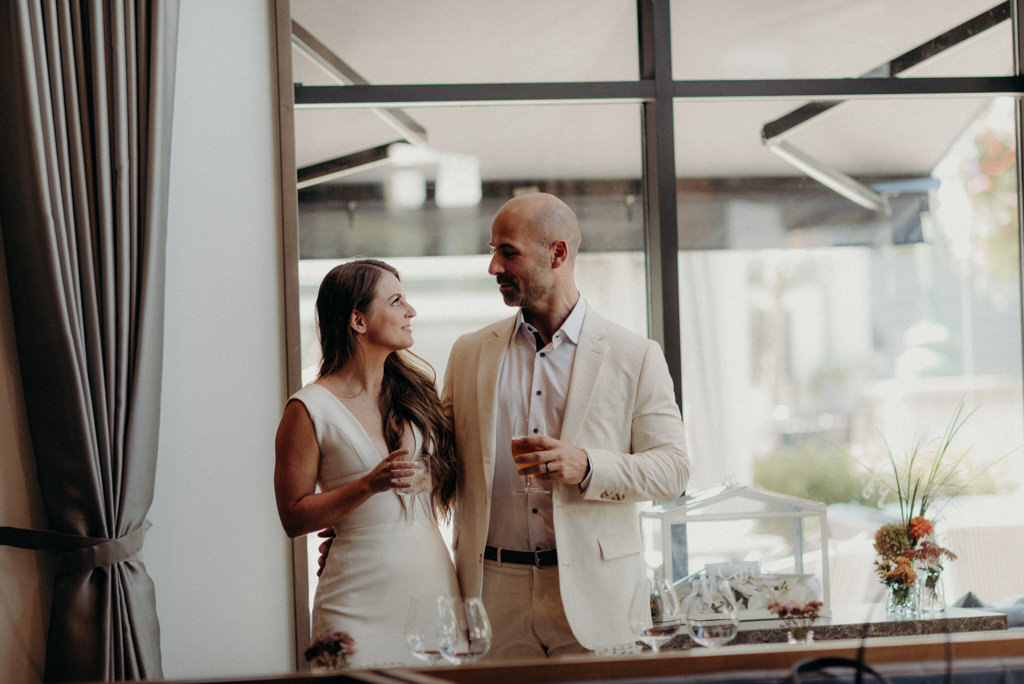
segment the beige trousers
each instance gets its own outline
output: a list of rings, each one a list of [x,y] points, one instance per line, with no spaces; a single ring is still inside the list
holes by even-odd
[[[484,560],[482,598],[492,625],[493,641],[487,659],[499,659],[533,657],[539,658],[570,654],[579,654],[589,652],[577,642],[567,621],[561,601],[557,566],[540,568]]]

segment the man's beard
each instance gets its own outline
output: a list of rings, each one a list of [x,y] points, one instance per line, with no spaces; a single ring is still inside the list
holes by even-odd
[[[537,280],[532,280],[523,287],[523,282],[517,279],[497,278],[498,285],[510,285],[513,289],[506,291],[501,291],[505,304],[511,307],[527,308],[542,298],[550,288],[547,284]]]
[[[522,306],[521,302],[522,298],[522,291],[518,283],[512,281],[507,279],[503,280],[498,280],[499,287],[505,285],[511,286],[513,289],[509,290],[501,289],[499,290],[506,305],[512,307],[517,307]]]

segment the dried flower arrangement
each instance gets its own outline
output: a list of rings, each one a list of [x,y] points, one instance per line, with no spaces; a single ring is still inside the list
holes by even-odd
[[[964,465],[969,453],[969,449],[955,457],[950,454],[954,438],[974,411],[965,414],[962,400],[945,431],[932,452],[928,441],[921,439],[900,459],[888,448],[888,452],[901,521],[883,525],[877,530],[874,539],[874,548],[878,556],[875,562],[875,569],[882,582],[890,591],[890,604],[897,609],[911,608],[914,587],[921,572],[925,573],[924,590],[936,592],[944,560],[954,560],[956,555],[933,541],[934,523],[926,517],[930,505],[939,499],[948,499],[962,492],[973,479],[964,475]]]
[[[304,652],[305,659],[314,666],[327,669],[340,669],[347,666],[348,658],[356,652],[354,639],[346,632],[340,631],[326,635],[315,640]]]
[[[821,601],[815,600],[805,603],[791,600],[789,601],[773,601],[767,604],[766,608],[775,614],[786,626],[790,631],[794,639],[801,641],[807,639],[811,628],[820,615],[820,611],[823,605]]]

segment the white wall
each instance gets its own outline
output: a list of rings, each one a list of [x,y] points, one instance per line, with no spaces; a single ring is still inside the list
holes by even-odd
[[[45,528],[46,516],[41,501],[25,413],[13,326],[5,259],[0,241],[0,525],[24,528]],[[42,681],[45,661],[45,637],[52,591],[52,581],[49,568],[34,551],[0,546],[0,681],[24,684]]]
[[[281,265],[276,147],[272,3],[268,0],[183,0],[181,7],[174,120],[167,255],[166,331],[160,440],[155,499],[143,557],[155,584],[166,678],[283,673],[293,668],[293,642],[290,549],[277,517],[272,488],[273,438],[283,405],[284,379]]]

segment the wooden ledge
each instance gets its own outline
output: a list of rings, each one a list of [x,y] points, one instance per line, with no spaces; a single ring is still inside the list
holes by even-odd
[[[697,649],[628,656],[576,656],[546,660],[492,662],[468,665],[382,671],[399,681],[420,684],[521,684],[525,682],[556,682],[595,681],[650,677],[764,670],[787,670],[799,661],[825,656],[835,656],[856,659],[861,648],[865,649],[865,663],[876,664],[945,661],[949,658],[959,661],[1024,656],[1024,632],[983,632],[958,634],[835,640],[802,645],[782,644],[759,644],[726,646],[719,649]]]

